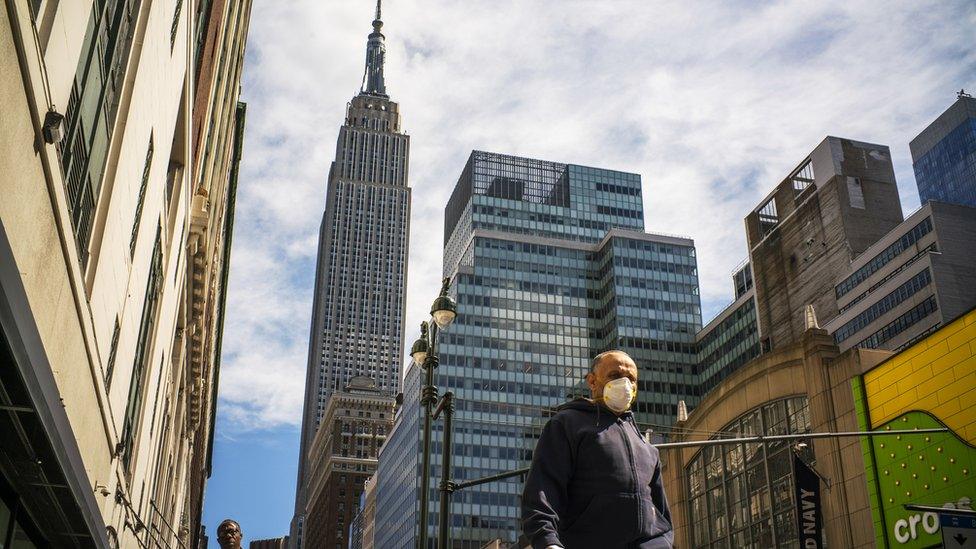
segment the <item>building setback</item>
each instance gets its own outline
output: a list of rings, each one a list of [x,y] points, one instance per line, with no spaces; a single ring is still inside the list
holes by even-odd
[[[249,544],[249,549],[286,549],[288,546],[288,538],[286,535],[285,537],[264,539],[251,541]]]
[[[695,341],[697,356],[698,386],[698,395],[704,395],[713,388],[723,379],[760,354],[755,303],[755,292],[752,284],[751,265],[747,262],[732,275],[736,299],[707,324],[696,336]]]
[[[856,258],[836,280],[834,288],[840,313],[823,325],[835,338],[842,351],[852,347],[897,349],[955,318],[976,304],[976,271],[973,267],[976,254],[976,208],[930,201]]]
[[[854,346],[895,350],[930,330],[949,321],[976,303],[976,272],[971,267],[976,247],[976,208],[931,201],[903,221],[887,147],[828,137],[746,218],[761,347],[765,351],[793,341],[796,334],[803,331],[806,307],[812,304],[821,325],[834,336],[842,351]]]
[[[332,393],[340,390],[355,376],[374,378],[378,389],[392,397],[399,389],[409,228],[410,189],[407,185],[409,138],[402,130],[398,104],[389,99],[383,74],[385,51],[379,2],[368,40],[366,67],[361,91],[347,105],[345,120],[339,131],[335,157],[329,172],[327,198],[320,231],[306,381],[295,508],[290,537],[293,546],[302,547],[302,525],[307,496],[308,453]]]
[[[238,100],[251,1],[112,1],[98,2],[7,2],[0,11],[0,105],[0,197],[0,408],[0,516],[0,539],[13,539],[13,546],[76,547],[198,546],[205,537],[200,522],[204,488],[210,473],[217,381],[238,167],[241,158],[245,108]]]
[[[605,349],[621,349],[631,354],[640,368],[636,417],[645,429],[663,430],[673,421],[679,400],[693,400],[696,382],[694,335],[701,327],[695,247],[690,239],[644,233],[640,175],[476,151],[472,152],[446,209],[444,270],[458,303],[458,318],[441,337],[437,385],[458,395],[455,425],[455,476],[463,480],[527,466],[543,423],[570,394],[579,394],[592,357]],[[453,499],[452,539],[455,546],[478,548],[497,537],[514,543],[518,530],[521,483],[514,479],[457,492]],[[401,523],[400,537],[378,542],[381,547],[413,547],[415,516],[399,522],[405,508],[383,509],[398,494],[415,492],[417,458],[390,456],[398,468],[380,471],[376,530],[381,534],[397,528],[383,521]],[[415,456],[419,449],[417,395],[404,395],[405,410],[381,462],[394,447]],[[433,466],[437,478],[440,464],[440,433],[435,431]],[[430,528],[437,523],[436,496],[432,500]]]
[[[333,393],[309,453],[306,517],[303,544],[308,547],[348,547],[350,528],[360,509],[360,499],[367,481],[376,470],[378,452],[392,427],[394,398],[378,388],[373,380],[362,376],[353,378],[343,391]]]
[[[957,101],[910,142],[914,170],[921,203],[933,200],[976,207],[976,99],[960,90]]]

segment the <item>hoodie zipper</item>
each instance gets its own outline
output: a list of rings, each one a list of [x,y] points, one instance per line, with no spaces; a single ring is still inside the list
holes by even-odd
[[[633,482],[633,490],[637,500],[637,529],[635,536],[643,532],[643,500],[641,492],[639,488],[639,481],[636,469],[635,456],[626,425],[627,421],[618,417],[618,426],[628,451]]]

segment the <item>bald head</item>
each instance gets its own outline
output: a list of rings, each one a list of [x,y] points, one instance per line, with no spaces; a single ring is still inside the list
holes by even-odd
[[[586,375],[586,380],[591,392],[591,397],[595,400],[601,400],[603,396],[603,388],[610,381],[624,377],[631,379],[633,383],[637,384],[637,368],[635,362],[627,353],[617,350],[611,350],[598,354],[591,363],[591,371]]]

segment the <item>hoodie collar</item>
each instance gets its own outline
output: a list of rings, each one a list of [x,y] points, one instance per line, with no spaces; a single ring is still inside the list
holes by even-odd
[[[578,397],[571,401],[564,403],[557,408],[557,411],[565,409],[572,409],[596,414],[605,413],[618,417],[623,420],[632,420],[633,414],[630,409],[619,414],[615,413],[603,404],[588,398]]]

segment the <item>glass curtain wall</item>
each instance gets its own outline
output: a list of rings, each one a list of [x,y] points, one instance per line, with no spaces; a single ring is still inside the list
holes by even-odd
[[[586,392],[584,381],[592,356],[613,347],[629,352],[639,365],[641,381],[637,415],[643,429],[663,430],[674,422],[678,400],[694,398],[694,335],[701,327],[696,258],[692,240],[645,234],[640,175],[474,151],[464,169],[446,211],[444,270],[458,303],[458,318],[441,337],[441,353],[436,385],[457,395],[453,477],[460,482],[527,466],[542,426],[566,398]],[[518,535],[522,481],[516,478],[455,492],[451,518],[453,547],[479,549],[494,538],[514,543]],[[435,423],[432,466],[435,481],[441,477],[442,432]],[[431,489],[430,530],[438,523],[436,481]],[[405,540],[395,547],[412,547],[412,540]]]
[[[922,203],[932,200],[966,205],[976,207],[976,118],[968,118],[951,131],[937,144],[914,163],[914,167],[920,199]]]

